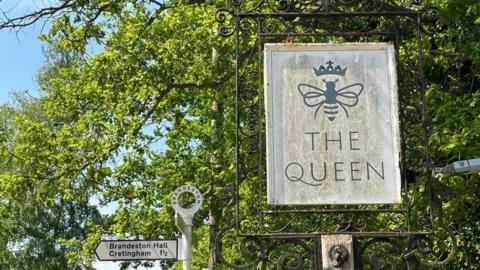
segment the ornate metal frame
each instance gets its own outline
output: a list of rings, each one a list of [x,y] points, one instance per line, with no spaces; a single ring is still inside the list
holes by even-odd
[[[217,10],[216,19],[220,24],[219,33],[224,36],[234,36],[236,43],[236,101],[237,175],[234,188],[225,189],[227,226],[221,229],[216,238],[216,253],[222,264],[234,269],[268,268],[274,260],[278,269],[322,269],[320,235],[325,234],[352,234],[355,238],[355,256],[357,269],[416,269],[442,265],[450,261],[456,249],[455,237],[436,212],[442,209],[432,181],[428,146],[429,124],[425,99],[426,86],[423,69],[424,42],[435,29],[435,23],[439,14],[438,9],[420,1],[361,0],[230,0],[225,7]],[[263,100],[263,44],[267,42],[363,42],[372,40],[393,42],[395,46],[398,72],[402,134],[402,186],[403,205],[322,206],[272,206],[266,204],[265,127]],[[436,232],[449,239],[450,252],[435,254],[429,237]],[[240,241],[240,254],[235,262],[228,261],[223,254],[229,252],[225,243],[234,244]],[[240,194],[249,194],[249,198],[242,198]]]

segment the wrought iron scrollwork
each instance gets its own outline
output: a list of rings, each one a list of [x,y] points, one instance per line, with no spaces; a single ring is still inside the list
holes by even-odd
[[[314,256],[311,248],[305,241],[299,240],[274,240],[275,245],[271,245],[272,249],[271,253],[274,253],[275,250],[280,250],[276,265],[278,270],[292,270],[311,269],[315,269]]]
[[[287,269],[289,270],[302,269],[303,265],[303,261],[302,254],[299,253],[287,252],[280,256],[277,262],[277,269]]]
[[[434,247],[435,243],[432,242],[432,235],[421,235],[413,236],[408,239],[376,238],[369,239],[360,243],[357,249],[357,262],[359,266],[368,265],[374,270],[395,269],[427,269],[445,267],[453,258],[456,252],[457,246],[455,235],[448,227],[443,226],[436,229],[444,232],[449,244],[449,249]],[[438,250],[443,250],[443,252],[438,253]]]
[[[357,259],[359,265],[364,265],[365,260],[373,270],[385,270],[389,269],[394,270],[399,268],[399,266],[406,262],[403,258],[402,253],[402,249],[400,241],[391,239],[383,238],[373,238],[360,245],[360,246],[357,250],[358,254]]]
[[[429,123],[425,99],[426,85],[423,73],[423,39],[435,31],[439,13],[439,9],[417,0],[229,0],[227,7],[217,10],[216,19],[220,26],[218,33],[223,36],[234,36],[236,40],[236,86],[237,90],[236,115],[237,156],[235,188],[221,192],[228,196],[225,212],[226,226],[219,231],[216,240],[216,251],[220,262],[233,269],[249,269],[276,265],[277,269],[320,269],[321,261],[318,257],[318,237],[323,234],[342,233],[354,235],[359,244],[353,255],[362,269],[401,269],[408,267],[439,267],[449,262],[456,250],[455,235],[434,217],[434,213],[441,212],[441,204],[447,193],[435,186],[429,174],[428,127]],[[262,80],[263,62],[262,54],[264,42],[391,42],[395,44],[397,64],[402,132],[402,192],[403,204],[395,206],[274,206],[266,204],[265,131],[265,114],[263,106]],[[433,231],[441,231],[449,240],[449,253],[434,254],[433,242],[428,240]],[[223,255],[232,250],[232,243],[236,244],[235,248],[238,260],[230,261]],[[342,261],[342,251],[340,247],[333,252],[338,264]],[[239,197],[244,192],[248,194],[248,198]]]
[[[429,5],[427,5],[427,6],[421,9],[421,18],[420,16],[421,23],[422,29],[421,27],[422,32],[426,34],[427,35],[432,35],[439,31],[438,30],[437,23],[440,17],[440,11],[437,7]]]
[[[308,0],[259,0],[255,1],[237,0],[229,0],[230,7],[219,9],[216,15],[216,19],[220,26],[219,33],[224,36],[230,36],[235,30],[233,17],[237,17],[239,23],[246,18],[254,16],[264,18],[282,17],[280,24],[285,23],[284,29],[293,29],[300,26],[306,30],[293,32],[308,34],[308,29],[315,30],[321,28],[312,26],[317,25],[333,14],[337,17],[342,14],[345,18],[351,17],[356,18],[365,17],[371,14],[371,18],[378,17],[379,13],[383,16],[392,16],[397,15],[414,16],[421,15],[422,24],[426,26],[434,24],[438,19],[439,13],[438,9],[433,6],[426,4],[422,4],[422,1],[404,1],[382,0],[322,0],[318,1]],[[305,21],[302,24],[298,23],[299,18]],[[330,26],[325,29],[335,29]],[[322,20],[317,20],[314,18],[322,18]],[[339,20],[334,20],[338,24]]]
[[[235,32],[235,30],[233,26],[233,20],[234,14],[233,16],[234,11],[230,9],[222,8],[216,10],[215,18],[216,20],[220,25],[219,29],[218,30],[218,34],[225,37],[230,36]]]
[[[226,188],[221,191],[222,197],[227,199],[226,217],[227,225],[220,230],[216,237],[216,255],[221,263],[232,269],[252,269],[256,267],[260,264],[264,264],[270,261],[276,261],[277,269],[294,270],[306,269],[306,266],[311,269],[315,269],[314,253],[309,240],[291,239],[264,239],[257,237],[241,237],[238,251],[239,259],[245,261],[244,263],[232,262],[225,258],[224,253],[225,252],[223,242],[228,240],[228,233],[234,240],[236,237],[232,213],[232,207],[236,202],[236,198],[235,191],[230,188]]]
[[[223,252],[224,252],[223,243],[228,233],[232,233],[234,228],[234,224],[232,216],[232,206],[237,202],[237,198],[234,189],[230,188],[224,188],[221,193],[223,198],[227,200],[226,207],[226,219],[227,225],[221,229],[218,233],[216,237],[216,254],[220,262],[225,265],[233,269],[251,269],[256,266],[260,263],[265,260],[265,253],[264,248],[260,240],[256,238],[252,237],[243,238],[240,243],[239,250],[240,254],[245,258],[249,258],[252,260],[242,264],[236,264],[231,262],[224,257]]]
[[[426,269],[435,268],[445,267],[448,263],[452,261],[457,251],[457,242],[456,237],[454,233],[450,227],[446,226],[441,226],[436,228],[435,234],[440,234],[438,233],[443,232],[444,236],[439,239],[443,240],[442,244],[448,243],[448,249],[442,248],[435,248],[435,244],[431,238],[421,237],[415,237],[411,238],[408,245],[410,249],[409,255],[414,256],[421,266]]]
[[[397,4],[402,1],[383,0],[300,0],[259,0],[255,1],[235,0],[229,0],[229,4],[238,11],[245,13],[249,13],[265,11],[284,12],[301,12],[305,11],[312,12],[335,12],[339,13],[350,12],[374,12],[398,10],[406,10],[405,6],[410,6],[420,5],[422,1],[417,1],[412,5],[412,1],[403,1],[405,3]]]

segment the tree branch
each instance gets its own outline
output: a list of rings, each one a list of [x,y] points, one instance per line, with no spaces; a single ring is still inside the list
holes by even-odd
[[[47,17],[52,17],[57,14],[65,11],[73,7],[78,3],[74,0],[63,0],[60,5],[56,6],[49,7],[43,8],[25,15],[13,18],[10,18],[7,13],[0,9],[0,11],[5,19],[0,23],[0,30],[8,28],[15,29],[24,27],[29,26],[34,24],[41,19]]]
[[[18,29],[32,25],[42,19],[47,20],[56,16],[70,12],[82,13],[88,9],[88,4],[78,0],[61,0],[57,6],[51,6],[39,9],[24,15],[12,18],[8,15],[12,10],[7,11],[0,9],[0,17],[4,17],[0,21],[0,30],[9,28],[12,29]],[[107,8],[112,5],[112,1],[95,8],[93,7],[89,8],[93,11],[96,10],[91,18],[86,18],[85,23],[91,23],[98,19]],[[169,5],[167,1],[164,2],[156,0],[145,0],[141,2],[154,4],[159,7],[158,13],[173,6],[174,5]],[[78,11],[74,9],[78,7]]]

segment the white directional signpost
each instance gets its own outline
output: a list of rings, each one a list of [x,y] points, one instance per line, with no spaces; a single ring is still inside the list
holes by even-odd
[[[100,261],[116,261],[139,260],[162,260],[177,259],[178,255],[178,246],[176,238],[175,240],[123,240],[101,241],[95,251],[97,256]]]
[[[176,213],[175,216],[175,223],[176,225],[182,233],[181,245],[183,246],[179,259],[183,261],[183,270],[191,270],[191,261],[192,255],[191,251],[192,247],[192,230],[193,224],[192,222],[194,214],[200,209],[202,202],[202,196],[200,192],[197,188],[191,186],[185,185],[179,187],[175,190],[171,200],[171,203]],[[194,204],[189,208],[183,208],[180,204],[179,198],[182,193],[190,193],[194,196],[195,200]]]
[[[200,209],[202,202],[202,196],[199,190],[191,186],[185,185],[177,188],[172,196],[171,203],[175,211],[175,223],[182,233],[182,239],[166,240],[104,240],[99,243],[95,250],[97,257],[100,261],[120,261],[143,260],[179,260],[183,261],[183,270],[191,270],[192,248],[192,239],[193,215]],[[190,208],[185,208],[180,205],[180,195],[184,193],[191,193],[196,200]]]

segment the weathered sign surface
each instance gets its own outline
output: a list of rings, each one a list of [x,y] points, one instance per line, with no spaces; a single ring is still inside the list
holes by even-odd
[[[265,44],[265,95],[267,126],[267,153],[268,203],[273,204],[387,204],[400,203],[400,172],[399,168],[400,146],[398,115],[396,65],[393,45],[385,43],[360,43],[356,44]]]
[[[178,249],[177,240],[154,240],[146,241],[142,240],[138,241],[124,240],[119,240],[115,241],[101,241],[95,251],[97,258],[101,261],[115,261],[138,260],[154,260],[177,259]]]

